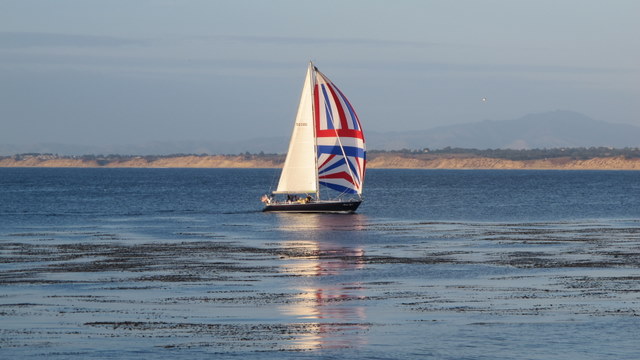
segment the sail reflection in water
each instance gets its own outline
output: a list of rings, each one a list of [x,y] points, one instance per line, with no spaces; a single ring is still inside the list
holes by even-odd
[[[283,272],[294,276],[295,281],[292,289],[295,293],[291,302],[281,307],[282,314],[293,317],[309,325],[309,331],[299,336],[292,342],[293,348],[302,349],[335,348],[354,347],[365,343],[364,333],[368,330],[366,307],[363,303],[367,300],[363,283],[353,280],[355,271],[365,268],[363,261],[364,251],[361,247],[351,245],[354,234],[363,229],[366,218],[361,215],[299,214],[278,214],[279,228],[284,231],[296,233],[299,240],[286,241],[281,243],[289,257],[282,266]]]

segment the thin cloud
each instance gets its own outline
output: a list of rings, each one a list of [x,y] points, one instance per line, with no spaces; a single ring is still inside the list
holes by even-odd
[[[13,49],[43,47],[76,47],[80,48],[97,47],[106,47],[139,46],[148,44],[146,40],[133,39],[105,36],[68,34],[45,33],[29,32],[0,32],[0,48]]]
[[[253,36],[231,35],[219,35],[221,36],[198,37],[199,39],[204,40],[223,41],[240,43],[263,44],[290,45],[342,45],[379,46],[410,46],[415,47],[434,46],[439,44],[435,43],[410,41],[392,40],[364,38],[335,38],[313,37],[290,37],[268,36]]]
[[[421,73],[419,72],[438,73],[548,73],[571,74],[612,73],[625,73],[632,72],[633,69],[601,67],[555,65],[515,64],[498,63],[494,64],[482,63],[448,63],[426,62],[390,62],[365,61],[361,62],[345,62],[341,63],[342,66],[352,68],[365,68],[378,71],[383,70],[387,71]]]

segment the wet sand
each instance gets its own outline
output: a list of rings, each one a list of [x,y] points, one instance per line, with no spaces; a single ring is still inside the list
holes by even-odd
[[[255,230],[255,234],[238,239],[224,232],[179,231],[164,239],[133,236],[116,230],[71,228],[0,233],[0,354],[12,357],[42,356],[57,358],[222,357],[280,358],[302,356],[404,358],[587,358],[628,357],[639,352],[637,328],[640,323],[640,222],[627,220],[523,223],[369,221],[335,228],[339,239],[317,241],[317,224],[295,224],[288,230],[297,234],[282,240],[264,235],[274,229]],[[372,242],[344,241],[362,233]]]

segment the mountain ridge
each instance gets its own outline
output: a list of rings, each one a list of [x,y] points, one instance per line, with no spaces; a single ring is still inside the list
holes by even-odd
[[[640,144],[640,127],[627,124],[615,124],[593,119],[583,114],[565,110],[558,110],[542,113],[528,114],[516,119],[508,120],[488,120],[435,127],[427,130],[389,134],[385,134],[383,138],[377,138],[378,134],[374,132],[369,135],[370,141],[376,144],[376,149],[385,150],[394,150],[401,146],[411,149],[420,148],[433,148],[456,147],[486,149],[500,148],[519,149],[572,147],[592,147],[607,146],[616,148],[635,147]]]

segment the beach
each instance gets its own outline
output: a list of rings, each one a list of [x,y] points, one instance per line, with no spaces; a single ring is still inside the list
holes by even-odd
[[[628,158],[624,156],[597,157],[585,159],[576,159],[569,157],[527,160],[512,160],[469,155],[429,155],[420,157],[412,156],[406,156],[391,153],[369,155],[367,167],[373,169],[523,169],[546,170],[640,170],[640,158]],[[276,155],[265,156],[253,155],[203,155],[157,156],[152,157],[138,156],[130,156],[106,158],[47,155],[8,156],[0,159],[0,167],[40,167],[107,168],[281,168],[284,157]]]

